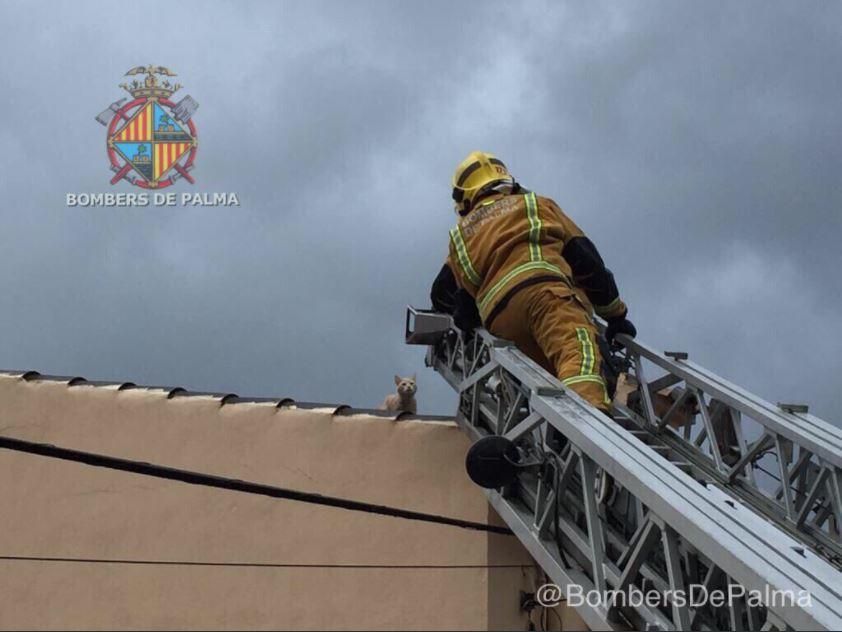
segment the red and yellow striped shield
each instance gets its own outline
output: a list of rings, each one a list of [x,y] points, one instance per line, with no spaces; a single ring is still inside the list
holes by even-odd
[[[155,180],[160,179],[170,168],[180,158],[190,149],[192,143],[184,142],[160,142],[154,144],[153,175]]]
[[[153,104],[150,102],[140,109],[121,130],[116,133],[113,138],[116,141],[152,141],[153,137]]]

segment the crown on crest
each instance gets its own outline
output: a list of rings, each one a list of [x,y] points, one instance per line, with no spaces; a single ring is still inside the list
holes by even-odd
[[[134,79],[129,83],[123,83],[119,85],[130,93],[134,98],[147,97],[159,97],[168,98],[175,92],[182,87],[180,83],[171,84],[168,79],[161,80],[157,75],[162,75],[166,77],[176,76],[176,74],[167,68],[162,66],[147,65],[135,67],[127,72],[125,76],[144,74],[147,76],[142,80]]]

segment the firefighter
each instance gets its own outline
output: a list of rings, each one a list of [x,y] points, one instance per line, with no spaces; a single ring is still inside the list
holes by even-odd
[[[595,246],[553,200],[524,189],[513,179],[503,162],[489,153],[474,151],[457,168],[453,177],[453,198],[459,221],[450,232],[449,256],[432,286],[431,297],[434,309],[453,314],[456,326],[467,331],[481,324],[494,335],[512,341],[523,352],[598,409],[609,414],[611,401],[603,372],[598,331],[593,321],[593,312],[607,321],[605,336],[610,344],[619,332],[634,337],[637,331],[627,317],[628,309],[620,298],[613,275],[605,266]]]

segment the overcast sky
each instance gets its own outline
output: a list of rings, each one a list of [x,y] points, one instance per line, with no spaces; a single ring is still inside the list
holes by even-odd
[[[374,407],[393,389],[392,374],[418,372],[420,412],[452,413],[456,398],[437,374],[423,366],[424,349],[402,344],[405,304],[428,305],[428,288],[447,252],[447,229],[454,223],[449,185],[453,167],[474,148],[495,152],[525,185],[556,200],[593,239],[612,268],[642,340],[662,349],[686,349],[694,360],[774,401],[810,402],[813,412],[837,422],[842,418],[842,356],[841,205],[842,4],[827,2],[622,2],[473,3],[343,2],[0,3],[0,253],[1,367],[71,375]],[[65,207],[66,192],[137,191],[126,183],[111,187],[103,128],[93,117],[125,93],[118,86],[128,68],[152,63],[169,67],[200,107],[194,118],[200,139],[193,186],[180,181],[174,191],[238,192],[241,208],[85,209]]]

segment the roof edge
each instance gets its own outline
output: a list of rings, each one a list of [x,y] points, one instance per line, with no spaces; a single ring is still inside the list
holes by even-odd
[[[346,417],[358,415],[372,416],[395,421],[420,421],[453,422],[453,416],[416,414],[405,411],[390,411],[368,408],[358,408],[345,404],[314,402],[300,402],[290,397],[242,397],[232,392],[217,392],[191,391],[181,386],[167,386],[143,385],[128,381],[89,380],[81,376],[68,376],[43,374],[33,370],[0,369],[0,376],[15,378],[27,382],[45,382],[64,383],[67,388],[79,388],[83,387],[111,389],[119,392],[142,390],[166,392],[168,400],[198,397],[218,399],[220,407],[247,404],[262,404],[273,403],[277,409],[295,409],[299,410],[332,409],[331,416]]]

